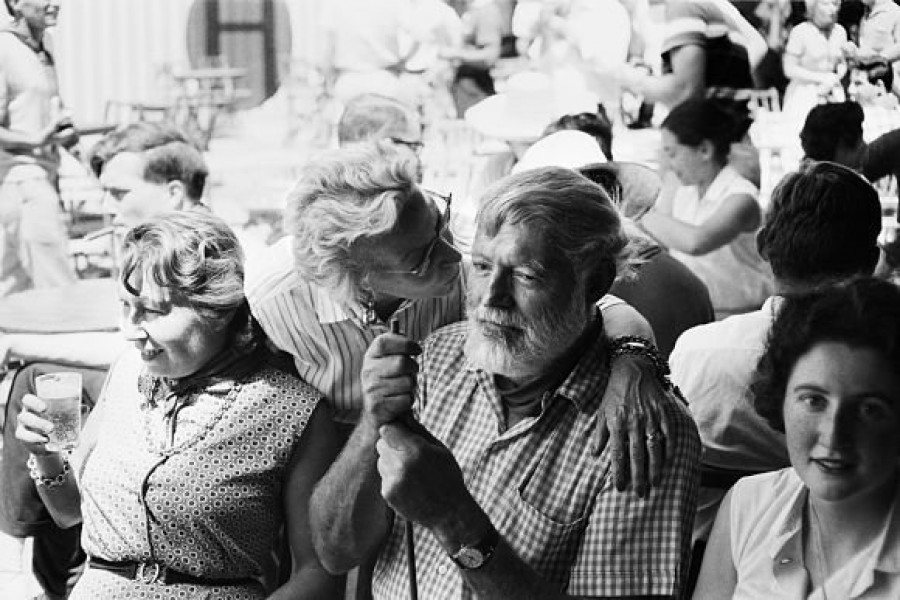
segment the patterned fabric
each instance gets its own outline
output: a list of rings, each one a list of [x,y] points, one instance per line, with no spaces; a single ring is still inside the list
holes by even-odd
[[[131,351],[112,369],[105,394],[95,411],[103,425],[96,446],[81,469],[82,510],[84,525],[82,543],[87,554],[111,561],[157,561],[177,571],[205,578],[258,578],[266,568],[277,530],[283,522],[282,490],[285,468],[320,397],[314,390],[293,376],[267,367],[238,381],[222,381],[189,395],[182,409],[176,412],[173,444],[167,444],[168,420],[162,417],[166,404],[151,405],[137,387],[141,367],[139,355]],[[265,597],[261,585],[218,587],[190,585],[144,585],[98,569],[88,569],[74,590],[72,599],[175,598],[235,599]]]
[[[662,483],[645,499],[638,498],[631,489],[617,493],[609,475],[610,456],[609,447],[597,458],[588,449],[596,433],[598,409],[608,378],[607,339],[601,335],[554,394],[543,400],[540,416],[525,419],[506,431],[500,397],[490,375],[469,366],[463,352],[467,324],[461,323],[443,328],[426,341],[422,357],[417,405],[420,421],[453,452],[470,491],[509,545],[532,569],[563,592],[583,596],[674,595],[678,591],[687,573],[691,527],[696,501],[700,444],[696,429],[684,406],[674,401],[666,405],[677,449],[668,461]],[[472,598],[459,571],[429,531],[415,527],[415,546],[421,598]],[[373,589],[376,598],[395,599],[409,593],[403,524],[396,519],[376,566]]]
[[[340,421],[354,422],[362,405],[362,394],[359,377],[364,353],[374,338],[388,330],[386,324],[366,325],[362,318],[362,308],[357,303],[332,298],[327,291],[302,279],[293,267],[292,238],[286,237],[273,246],[263,260],[248,262],[246,292],[253,313],[275,345],[293,356],[300,376],[316,388],[330,403],[335,418]],[[395,313],[402,331],[413,339],[420,340],[444,325],[458,321],[464,317],[464,289],[461,281],[453,293],[445,297],[405,302]]]

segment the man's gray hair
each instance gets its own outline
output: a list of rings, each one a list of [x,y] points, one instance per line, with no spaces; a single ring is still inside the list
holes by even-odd
[[[486,190],[481,197],[477,221],[478,232],[494,237],[504,225],[521,225],[529,229],[542,240],[546,247],[554,251],[560,267],[572,270],[571,276],[585,277],[585,288],[593,301],[605,294],[616,277],[627,265],[630,254],[628,240],[622,228],[619,215],[608,195],[602,188],[573,170],[557,167],[546,167],[529,170],[501,179]]]
[[[307,164],[287,200],[287,228],[294,236],[294,266],[305,279],[329,290],[334,297],[351,302],[362,297],[368,266],[352,259],[351,252],[354,244],[391,232],[397,225],[403,208],[411,198],[422,193],[416,185],[416,168],[414,158],[388,143],[374,142],[341,149],[324,154]]]
[[[397,100],[389,97],[373,94],[365,94],[353,98],[347,102],[338,124],[338,142],[342,145],[351,143],[377,140],[383,138],[389,132],[408,129],[415,118],[412,108]]]

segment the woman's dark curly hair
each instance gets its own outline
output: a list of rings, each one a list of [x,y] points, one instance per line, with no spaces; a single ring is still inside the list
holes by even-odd
[[[784,432],[783,407],[788,381],[798,360],[815,345],[822,342],[835,342],[873,350],[884,356],[896,371],[900,373],[900,288],[886,281],[872,278],[859,278],[838,286],[824,288],[805,295],[788,297],[776,318],[768,337],[766,349],[758,364],[755,379],[750,387],[755,410],[775,430]]]

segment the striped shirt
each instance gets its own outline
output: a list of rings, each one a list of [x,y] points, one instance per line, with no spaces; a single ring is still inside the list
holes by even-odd
[[[292,237],[288,236],[278,242],[256,260],[247,262],[246,293],[252,312],[274,344],[280,349],[291,354],[301,377],[319,391],[330,404],[335,420],[346,422],[355,421],[362,406],[362,395],[359,375],[366,350],[375,337],[387,331],[386,322],[368,326],[363,319],[363,308],[353,299],[338,299],[331,296],[328,290],[304,280],[293,266]],[[421,340],[442,326],[463,319],[465,306],[463,285],[461,277],[456,288],[449,296],[403,302],[394,315],[399,321],[401,330],[412,339]]]
[[[596,434],[597,418],[608,377],[608,340],[601,335],[554,394],[543,400],[540,415],[524,419],[506,431],[500,396],[489,373],[472,368],[463,354],[467,325],[461,322],[438,331],[426,341],[420,361],[418,412],[421,422],[451,450],[460,467],[469,490],[514,552],[542,577],[561,591],[578,596],[604,596],[677,595],[687,576],[690,538],[698,488],[700,443],[696,427],[684,406],[674,400],[664,405],[676,440],[674,456],[669,456],[661,484],[642,500],[631,490],[617,492],[610,476],[610,447],[597,458],[588,449]],[[415,526],[416,569],[421,598],[473,598],[463,576],[429,531]],[[374,576],[374,598],[393,599],[408,595],[408,576],[403,524],[397,518],[380,554]]]

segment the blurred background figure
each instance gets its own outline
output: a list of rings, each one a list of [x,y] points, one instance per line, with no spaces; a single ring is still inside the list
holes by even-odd
[[[401,83],[400,75],[404,70],[407,59],[416,53],[417,44],[404,44],[405,40],[415,39],[409,19],[410,15],[409,4],[403,0],[330,0],[322,5],[320,25],[323,31],[319,63],[334,97],[342,103],[360,94],[371,93],[397,98],[408,102],[412,100]]]
[[[755,234],[761,224],[762,213],[758,188],[727,163],[731,144],[744,136],[750,123],[749,117],[733,113],[731,104],[722,104],[715,100],[688,100],[672,110],[662,124],[662,148],[668,166],[681,183],[672,195],[663,194],[655,206],[637,221],[638,226],[672,251],[673,255],[689,267],[708,287],[717,318],[758,308],[773,289],[771,273],[756,249]]]
[[[502,12],[494,0],[469,0],[466,8],[462,15],[463,35],[461,46],[446,48],[439,54],[443,58],[451,61],[457,66],[451,89],[458,117],[462,117],[468,108],[496,92],[491,70],[501,55],[501,46],[504,33],[504,21]]]
[[[826,100],[839,101],[845,99],[841,81],[847,71],[844,50],[848,40],[846,31],[837,21],[839,3],[834,0],[806,0],[807,19],[793,28],[789,35],[783,58],[784,73],[789,80],[784,100],[784,111],[799,123],[814,105]]]
[[[12,23],[0,30],[0,296],[32,287],[55,287],[74,281],[75,273],[68,256],[66,227],[58,190],[58,171],[60,163],[60,147],[71,146],[77,142],[77,134],[60,98],[52,43],[46,30],[56,24],[59,8],[58,0],[5,0],[6,7],[13,19]]]

